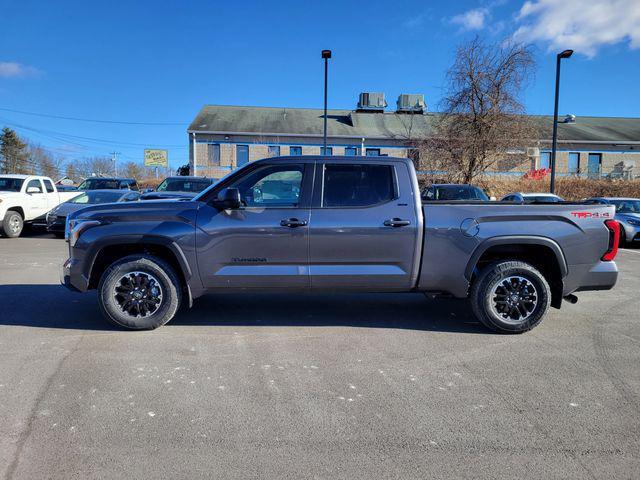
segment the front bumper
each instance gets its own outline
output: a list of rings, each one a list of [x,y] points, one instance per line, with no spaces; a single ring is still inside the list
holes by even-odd
[[[633,244],[637,244],[640,245],[640,226],[636,226],[630,225],[624,222],[619,222],[622,229],[624,229],[626,242]]]
[[[66,217],[60,216],[51,215],[47,215],[46,219],[47,227],[47,231],[52,232],[64,232],[65,230]]]
[[[82,274],[79,262],[73,258],[69,258],[63,263],[60,275],[60,283],[72,291],[81,292],[85,292],[88,290],[89,280]]]

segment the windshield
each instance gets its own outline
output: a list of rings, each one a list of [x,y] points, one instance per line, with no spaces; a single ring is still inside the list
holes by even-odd
[[[616,200],[610,202],[615,205],[617,213],[632,213],[636,214],[640,213],[640,200]]]
[[[174,179],[170,179],[166,179],[158,186],[157,191],[162,192],[162,191],[173,192],[201,192],[211,184],[211,182],[206,180]]]
[[[90,179],[86,179],[78,188],[80,190],[86,190],[109,189],[121,189],[120,181],[112,179],[94,178]]]
[[[489,199],[485,192],[478,187],[467,185],[453,185],[449,186],[441,186],[435,188],[435,200],[481,200],[488,201]]]
[[[22,186],[25,180],[14,178],[4,177],[0,177],[0,191],[20,192]]]
[[[80,204],[97,204],[117,202],[122,196],[124,192],[115,191],[111,192],[95,191],[89,191],[69,200],[69,203]]]

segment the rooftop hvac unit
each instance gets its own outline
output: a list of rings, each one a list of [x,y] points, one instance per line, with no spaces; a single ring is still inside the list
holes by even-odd
[[[424,95],[420,94],[402,94],[398,96],[397,105],[397,112],[404,113],[424,113],[426,110],[426,104],[424,99]]]
[[[367,111],[384,111],[384,109],[387,105],[384,93],[380,92],[363,92],[359,94],[358,110]]]

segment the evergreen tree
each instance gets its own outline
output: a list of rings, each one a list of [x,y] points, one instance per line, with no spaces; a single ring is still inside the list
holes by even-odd
[[[0,168],[3,173],[30,173],[32,169],[30,168],[28,151],[26,143],[22,142],[15,131],[5,126],[0,135]]]

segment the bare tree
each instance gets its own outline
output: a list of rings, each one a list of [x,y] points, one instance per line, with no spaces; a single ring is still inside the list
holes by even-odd
[[[441,109],[442,113],[435,121],[433,134],[422,141],[420,147],[421,167],[432,172],[433,176],[450,181],[468,183],[500,162],[510,165],[526,160],[526,147],[536,135],[533,124],[526,116],[524,107],[520,101],[522,91],[535,68],[535,64],[530,46],[505,42],[497,45],[485,44],[477,37],[457,49],[454,63],[447,73],[447,88]]]
[[[34,170],[33,171],[56,180],[63,176],[62,167],[63,159],[59,156],[54,155],[52,152],[40,145],[30,143],[27,150],[30,166],[31,164]]]

